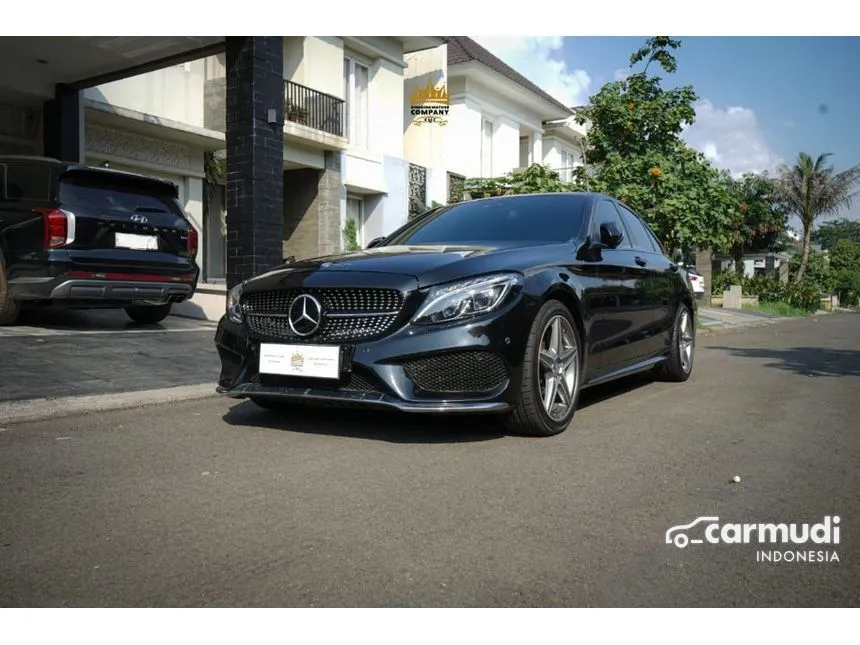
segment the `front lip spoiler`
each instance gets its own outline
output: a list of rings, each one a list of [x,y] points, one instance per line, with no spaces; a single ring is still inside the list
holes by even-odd
[[[251,383],[246,383],[233,388],[216,387],[216,392],[226,397],[240,399],[255,395],[292,400],[300,400],[310,402],[356,404],[362,406],[396,409],[403,412],[420,413],[453,414],[505,412],[511,408],[506,402],[416,402],[404,401],[383,393],[376,393],[357,391],[333,391],[310,388],[270,388]]]

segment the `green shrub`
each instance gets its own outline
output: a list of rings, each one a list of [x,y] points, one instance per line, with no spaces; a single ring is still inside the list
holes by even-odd
[[[821,306],[821,293],[817,284],[804,280],[800,282],[790,282],[787,285],[784,301],[793,306],[808,312],[816,312]]]
[[[742,285],[744,295],[757,296],[761,302],[776,302],[785,301],[787,294],[787,283],[784,283],[775,278],[767,276],[752,276],[754,277],[745,278]]]
[[[711,293],[717,296],[722,296],[723,292],[729,289],[731,285],[742,284],[742,279],[738,274],[732,271],[723,271],[712,276]]]
[[[355,251],[362,250],[357,240],[357,234],[358,234],[356,221],[352,219],[348,219],[343,230],[345,251]]]

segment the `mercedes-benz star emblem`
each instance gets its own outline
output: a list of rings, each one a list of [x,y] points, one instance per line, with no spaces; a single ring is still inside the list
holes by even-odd
[[[136,223],[142,224],[147,223],[148,219],[147,217],[143,215],[136,214],[131,216],[130,220]]]
[[[288,320],[290,327],[295,334],[304,337],[313,334],[319,327],[322,321],[322,305],[316,298],[308,294],[302,294],[293,300],[288,313]]]

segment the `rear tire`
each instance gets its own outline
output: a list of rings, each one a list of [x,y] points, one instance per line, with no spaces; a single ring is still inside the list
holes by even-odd
[[[533,321],[527,342],[523,366],[520,399],[514,409],[505,416],[505,425],[512,433],[545,437],[560,434],[568,427],[576,411],[582,378],[582,347],[576,322],[567,307],[557,300],[549,300],[542,307]]]
[[[693,369],[695,349],[695,330],[693,314],[687,304],[681,304],[677,310],[671,338],[669,355],[666,360],[655,369],[655,378],[662,381],[673,382],[684,382],[689,379]]]
[[[4,261],[1,253],[0,255],[0,325],[11,325],[15,323],[21,310],[21,302],[12,299],[9,291]]]
[[[125,310],[128,316],[135,322],[141,324],[156,324],[164,320],[169,314],[171,310],[171,304],[148,306],[137,306],[127,307]]]

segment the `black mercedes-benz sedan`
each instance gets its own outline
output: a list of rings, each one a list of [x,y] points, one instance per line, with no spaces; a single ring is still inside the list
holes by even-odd
[[[552,193],[478,199],[438,208],[422,214],[385,238],[376,238],[362,251],[288,263],[232,288],[215,339],[222,364],[218,392],[232,398],[248,398],[267,409],[283,410],[296,403],[378,406],[418,413],[496,413],[512,432],[546,436],[560,433],[572,422],[580,389],[649,369],[660,379],[685,382],[692,372],[696,322],[696,301],[686,274],[670,259],[646,224],[624,204],[598,193]]]

